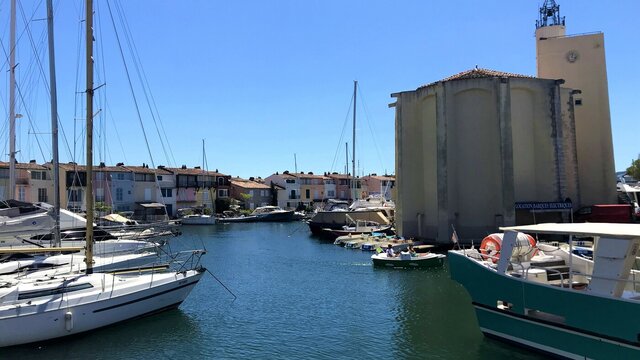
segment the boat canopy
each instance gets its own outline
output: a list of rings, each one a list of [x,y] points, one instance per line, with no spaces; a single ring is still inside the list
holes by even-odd
[[[640,224],[622,223],[541,223],[543,224],[505,227],[499,227],[503,231],[513,231],[544,234],[561,234],[581,236],[595,236],[616,238],[623,239],[640,238]]]

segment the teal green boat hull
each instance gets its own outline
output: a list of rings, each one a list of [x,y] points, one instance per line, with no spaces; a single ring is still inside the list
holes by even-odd
[[[560,357],[582,359],[586,358],[601,359],[640,359],[640,307],[637,302],[595,295],[582,290],[575,290],[527,281],[507,275],[500,274],[459,253],[450,252],[448,257],[451,278],[461,284],[471,296],[481,331],[486,335]]]

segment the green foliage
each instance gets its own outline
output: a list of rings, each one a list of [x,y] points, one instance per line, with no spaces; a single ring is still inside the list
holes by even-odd
[[[108,205],[104,202],[96,202],[94,206],[95,211],[107,213],[111,213],[111,206]]]
[[[638,180],[640,180],[640,156],[639,158],[633,161],[632,162],[631,166],[626,169],[627,174]]]

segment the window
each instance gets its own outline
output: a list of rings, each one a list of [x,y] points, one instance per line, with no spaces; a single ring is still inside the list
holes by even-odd
[[[47,196],[47,189],[45,188],[38,188],[38,201],[41,202],[46,202],[48,201]]]
[[[36,180],[45,180],[47,179],[46,174],[46,172],[40,171],[31,171],[31,179]]]
[[[224,178],[220,177],[218,177],[218,185],[223,185],[224,183]]]
[[[252,197],[254,196],[254,194],[253,190],[249,190],[248,194]]]
[[[71,189],[70,188],[68,197],[70,202],[81,202],[82,200],[82,190],[80,189]]]
[[[158,175],[157,177],[156,175],[157,180],[159,181],[163,181],[163,176],[162,175]]]
[[[96,188],[96,196],[95,198],[97,202],[104,202],[105,200],[104,192],[104,188]]]
[[[154,178],[155,179],[153,174],[135,173],[135,181],[142,182],[154,182]]]
[[[73,285],[53,288],[51,289],[22,292],[18,295],[18,299],[21,300],[35,298],[39,297],[56,295],[86,289],[94,287],[89,283],[85,283],[83,284]]]
[[[286,179],[286,181],[285,179],[286,183],[293,184],[295,183],[295,179]]]
[[[123,173],[117,173],[116,178],[118,180],[124,180],[125,178],[125,174]]]
[[[218,197],[223,198],[229,197],[228,196],[228,190],[226,189],[219,189],[218,192]]]
[[[123,199],[123,189],[121,188],[116,188],[116,201],[122,201]]]
[[[582,99],[575,99],[575,105],[580,106],[582,105]]]
[[[149,188],[145,188],[144,191],[144,201],[151,201],[151,189]]]
[[[310,197],[310,189],[306,189],[305,191],[306,199],[309,199]]]
[[[331,198],[335,197],[335,191],[333,190],[328,190],[327,192],[327,196]]]
[[[162,197],[167,198],[168,198],[172,197],[172,188],[161,188]]]
[[[96,180],[104,180],[104,173],[102,172],[96,172],[95,175]]]

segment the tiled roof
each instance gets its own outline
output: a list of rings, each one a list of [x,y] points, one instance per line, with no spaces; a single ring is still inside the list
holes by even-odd
[[[392,181],[395,180],[395,177],[391,176],[384,176],[370,175],[372,176],[367,176],[363,178],[372,178],[372,179]]]
[[[16,169],[38,170],[47,170],[47,168],[42,165],[40,165],[36,163],[30,163],[16,163]],[[7,167],[9,167],[9,163],[7,163]]]
[[[166,167],[165,169],[170,172],[173,173],[181,175],[201,175],[204,173],[208,176],[228,176],[219,172],[203,170],[198,168],[172,168]]]
[[[231,185],[234,186],[250,189],[270,189],[270,186],[264,184],[249,180],[236,178],[231,180]]]
[[[323,175],[319,175],[303,173],[294,173],[293,175],[299,178],[312,178],[319,179],[323,179],[326,177]]]
[[[129,166],[125,165],[124,168],[128,169],[133,172],[138,173],[153,174],[168,175],[172,174],[171,172],[165,169],[150,168],[145,166]]]
[[[351,179],[352,177],[351,175],[345,174],[328,174],[327,177],[334,179]]]
[[[506,77],[511,78],[535,78],[534,76],[511,73],[488,69],[480,68],[476,68],[461,72],[438,81],[427,84],[420,87],[421,88],[427,87],[435,84],[439,82],[444,82],[456,80],[472,79],[483,78]]]

